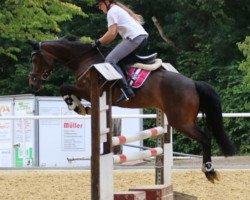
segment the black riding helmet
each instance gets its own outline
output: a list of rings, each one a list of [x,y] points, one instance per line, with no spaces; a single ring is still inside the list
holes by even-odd
[[[105,0],[96,0],[97,3],[103,2],[107,8],[108,11],[110,8],[111,3],[114,3],[116,1],[112,0],[108,0],[109,2],[109,4],[107,4]]]

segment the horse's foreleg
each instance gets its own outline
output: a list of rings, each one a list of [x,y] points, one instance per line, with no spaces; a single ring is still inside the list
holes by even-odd
[[[81,89],[77,87],[73,86],[66,85],[62,85],[60,89],[60,92],[64,100],[68,106],[69,110],[73,110],[78,114],[82,115],[91,114],[91,110],[90,107],[84,107],[81,103],[81,98],[79,97],[81,93]]]
[[[91,114],[89,113],[88,112],[88,107],[85,108],[81,103],[81,99],[80,99],[76,96],[73,94],[66,94],[68,95],[63,95],[63,98],[66,103],[68,106],[69,110],[74,110],[77,114],[82,115]]]

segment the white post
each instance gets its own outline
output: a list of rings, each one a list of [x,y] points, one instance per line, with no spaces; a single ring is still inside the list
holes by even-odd
[[[166,115],[164,115],[164,128],[169,135],[170,139],[169,143],[164,143],[164,185],[170,186],[171,184],[172,186],[172,175],[173,157],[173,153],[172,136],[172,128],[168,125],[168,121]]]
[[[114,191],[113,190],[113,152],[104,155],[100,155],[100,200],[113,200]],[[107,134],[105,134],[109,131],[107,127],[107,119],[106,112],[108,108],[106,100],[106,92],[103,92],[103,94],[100,98],[100,131],[101,147],[103,143],[107,141]]]

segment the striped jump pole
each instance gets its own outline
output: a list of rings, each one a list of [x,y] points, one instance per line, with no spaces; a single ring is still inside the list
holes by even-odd
[[[159,147],[158,147],[147,150],[141,151],[136,153],[126,154],[115,155],[113,156],[113,160],[115,164],[120,164],[125,162],[132,161],[140,160],[155,156],[160,155],[163,153],[163,149]]]
[[[123,135],[115,137],[112,137],[112,145],[115,146],[121,145],[127,143],[133,142],[135,141],[139,141],[152,137],[156,137],[163,134],[164,132],[164,131],[163,127],[159,126],[157,127],[142,131],[136,134],[129,136],[123,136]]]

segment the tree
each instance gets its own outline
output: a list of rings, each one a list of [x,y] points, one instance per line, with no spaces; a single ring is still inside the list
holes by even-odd
[[[249,90],[250,88],[250,36],[247,36],[244,42],[238,44],[239,48],[242,52],[245,57],[245,60],[242,61],[240,65],[240,68],[245,74],[244,78],[245,76],[244,82]]]
[[[130,6],[137,13],[142,14],[145,20],[144,27],[150,34],[148,45],[143,54],[158,52],[159,57],[175,66],[181,73],[195,80],[203,80],[213,85],[222,97],[223,112],[244,112],[249,111],[249,107],[243,106],[250,102],[249,87],[249,30],[250,8],[249,0],[193,0],[192,4],[187,0],[179,0],[175,1],[169,0],[120,0]],[[27,81],[27,76],[30,68],[29,57],[31,49],[24,45],[25,39],[33,39],[41,41],[72,34],[79,36],[86,36],[93,39],[99,38],[107,29],[105,16],[97,7],[94,0],[35,0],[1,0],[0,5],[0,79],[1,95],[30,93]],[[249,134],[250,126],[249,121],[241,119],[225,119],[226,125],[226,131],[236,142],[238,148],[243,153],[250,153]],[[67,70],[56,71],[43,91],[38,95],[58,95],[58,87],[64,82],[74,81]],[[198,147],[187,142],[183,144],[183,138],[175,138],[181,136],[174,133],[175,150],[185,152],[196,153],[201,151]],[[167,38],[175,44],[176,48],[163,41],[152,20],[152,16],[155,16]],[[88,18],[82,13],[80,7],[88,14]],[[245,77],[244,84],[240,81]],[[239,70],[239,64],[242,60],[241,66]]]
[[[0,40],[1,44],[0,49],[0,55],[3,54],[17,60],[16,53],[20,52],[20,47],[17,45],[19,41],[24,41],[28,39],[43,40],[55,38],[57,33],[61,31],[59,24],[64,21],[72,19],[73,15],[78,15],[85,16],[81,9],[75,5],[57,0],[39,0],[35,1],[31,0],[6,0],[1,2],[0,9]]]
[[[32,40],[42,41],[50,39],[55,39],[61,30],[60,26],[62,22],[72,20],[73,16],[77,15],[83,17],[87,16],[81,10],[81,8],[69,3],[56,0],[6,0],[0,2],[0,61],[1,59],[0,68],[0,84],[1,88],[0,93],[1,95],[8,94],[17,94],[30,93],[27,81],[27,76],[29,72],[30,66],[29,58],[30,50],[29,46],[25,45],[25,41],[29,39]],[[46,95],[52,95],[56,91],[54,85],[46,87]],[[62,80],[58,81],[58,85]]]
[[[171,63],[183,74],[195,80],[203,80],[213,85],[219,93],[222,100],[223,112],[246,112],[245,103],[250,100],[249,90],[240,83],[244,76],[243,72],[239,70],[238,63],[242,59],[242,55],[236,44],[244,39],[249,33],[249,28],[250,8],[248,0],[241,0],[237,1],[231,0],[217,0],[213,1],[207,0],[194,0],[191,5],[189,0],[179,0],[175,1],[165,0],[166,1],[157,0],[153,1],[149,0],[123,0],[133,6],[135,11],[143,15],[146,21],[145,26],[150,34],[149,41],[150,50],[157,51],[163,60]],[[241,153],[250,153],[250,148],[248,144],[250,139],[249,134],[250,125],[248,119],[225,119],[226,125],[226,131],[235,142],[237,147]],[[176,151],[197,153],[201,151],[196,145],[189,143],[183,142],[182,136],[174,134],[174,146]],[[151,20],[154,15],[161,26],[163,31],[173,43],[177,46],[177,50],[167,43],[163,41]],[[240,47],[247,51],[246,47]],[[245,65],[240,67],[246,69]]]

